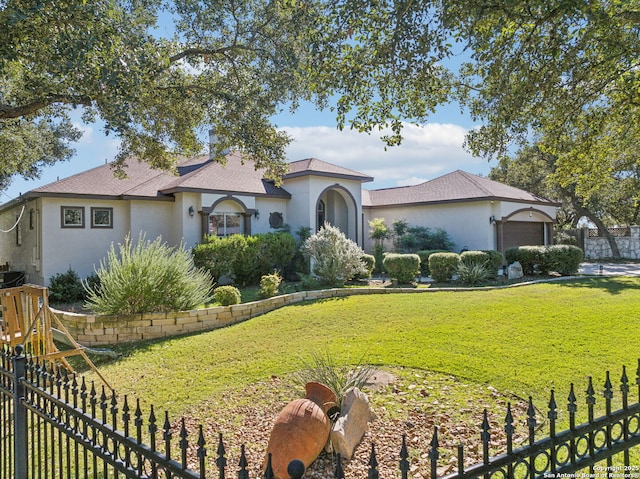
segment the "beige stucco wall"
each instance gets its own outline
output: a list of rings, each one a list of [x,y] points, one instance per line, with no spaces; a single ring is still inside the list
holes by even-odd
[[[309,175],[287,179],[283,186],[292,196],[292,200],[288,203],[287,216],[293,232],[302,226],[308,226],[315,233],[317,220],[317,204],[319,199],[324,197],[327,210],[327,220],[334,223],[344,232],[346,236],[355,241],[362,246],[362,199],[361,181],[329,177]]]
[[[384,218],[388,227],[392,228],[394,220],[405,220],[411,226],[425,226],[433,229],[438,228],[444,229],[455,243],[454,251],[459,251],[466,247],[471,250],[495,249],[497,245],[497,232],[495,224],[491,224],[489,220],[492,216],[498,221],[507,218],[512,221],[526,221],[549,222],[551,218],[555,219],[555,206],[537,205],[533,207],[531,216],[529,216],[529,206],[521,203],[485,200],[485,201],[408,206],[371,208],[366,208],[364,216],[365,240],[365,251],[370,252],[373,244],[369,238],[369,231],[368,222],[374,218]],[[511,216],[515,212],[524,208],[526,210]],[[390,242],[387,248],[392,248]]]
[[[38,281],[41,277],[41,263],[40,259],[42,239],[42,232],[37,221],[41,213],[39,200],[32,200],[3,212],[0,216],[0,227],[3,231],[0,235],[0,264],[5,265],[8,261],[10,270],[25,272],[27,281]],[[20,244],[16,241],[19,229]],[[20,220],[15,228],[13,228],[19,216]],[[33,222],[30,221],[32,215]]]

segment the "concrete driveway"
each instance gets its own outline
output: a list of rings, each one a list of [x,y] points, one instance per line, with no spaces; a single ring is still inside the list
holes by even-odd
[[[602,262],[604,263],[581,263],[578,273],[580,274],[593,275],[600,275],[600,274],[609,276],[613,275],[634,276],[640,276],[640,263],[633,263],[623,264]]]

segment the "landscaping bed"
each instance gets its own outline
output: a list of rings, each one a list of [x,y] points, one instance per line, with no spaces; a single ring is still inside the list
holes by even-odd
[[[398,477],[402,435],[406,437],[412,478],[428,477],[430,468],[428,453],[435,425],[439,428],[440,456],[439,475],[455,471],[457,466],[457,445],[462,444],[465,449],[465,467],[482,461],[482,450],[478,447],[484,408],[488,408],[488,416],[491,427],[492,455],[506,450],[504,423],[508,402],[518,426],[525,426],[527,402],[519,398],[503,394],[489,385],[479,385],[461,381],[451,376],[413,369],[393,368],[383,372],[392,377],[392,383],[374,384],[364,390],[370,398],[372,408],[377,417],[369,424],[369,428],[351,460],[342,460],[346,477],[367,477],[372,442],[374,444],[380,477]],[[240,390],[227,391],[219,397],[205,401],[186,412],[188,430],[196,431],[205,410],[204,429],[206,438],[215,439],[222,433],[228,462],[227,475],[235,475],[240,452],[240,445],[244,443],[251,477],[261,477],[260,469],[271,429],[278,413],[289,401],[303,396],[302,391],[296,391],[287,377],[273,377],[267,382],[253,384]],[[337,458],[334,454],[324,451],[305,474],[306,479],[332,477]],[[215,469],[217,444],[208,444],[207,471]],[[198,463],[195,447],[191,447],[189,456],[192,467],[196,467]],[[522,443],[527,438],[519,437],[515,440]]]

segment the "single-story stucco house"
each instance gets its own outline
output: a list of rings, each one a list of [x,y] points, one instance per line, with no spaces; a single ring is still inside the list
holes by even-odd
[[[263,171],[254,169],[253,163],[232,151],[224,166],[205,157],[185,158],[178,165],[177,174],[151,169],[146,163],[130,160],[126,179],[117,179],[107,164],[32,190],[0,206],[0,229],[9,231],[17,220],[17,228],[0,236],[0,265],[10,264],[7,269],[24,272],[26,282],[46,285],[53,275],[72,269],[81,277],[88,276],[105,256],[111,244],[122,242],[129,232],[134,240],[144,231],[149,241],[161,236],[169,245],[195,246],[207,234],[225,235],[266,233],[288,224],[292,233],[304,226],[316,231],[326,222],[336,226],[367,251],[371,251],[368,222],[373,218],[383,218],[390,227],[395,219],[405,220],[409,225],[445,229],[458,248],[503,250],[513,246],[527,244],[550,244],[558,204],[512,187],[461,171],[456,171],[419,185],[366,191],[362,185],[373,180],[370,176],[313,158],[292,162],[280,186],[264,178]]]

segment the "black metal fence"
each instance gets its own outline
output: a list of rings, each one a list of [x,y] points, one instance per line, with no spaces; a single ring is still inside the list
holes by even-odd
[[[0,351],[0,479],[128,478],[174,478],[193,479],[211,477],[225,478],[228,467],[221,435],[216,444],[216,470],[206,471],[207,444],[201,426],[191,443],[183,419],[176,439],[167,414],[159,421],[152,406],[146,422],[138,402],[131,406],[126,395],[120,402],[112,391],[99,390],[60,369],[53,371],[24,356],[19,346],[15,352],[7,349]],[[624,367],[618,388],[614,388],[607,371],[602,392],[604,414],[596,418],[597,395],[590,377],[586,394],[586,422],[577,425],[578,401],[571,384],[566,405],[568,429],[558,432],[558,405],[553,391],[547,409],[548,436],[537,439],[539,415],[530,397],[527,418],[527,439],[524,445],[515,447],[516,428],[509,406],[505,416],[506,448],[501,455],[490,457],[491,433],[486,412],[479,434],[483,459],[480,464],[465,469],[465,452],[460,445],[457,452],[457,472],[447,475],[446,479],[497,478],[542,478],[563,477],[581,471],[589,471],[581,477],[627,479],[640,478],[640,417],[640,359],[634,381],[638,391],[636,400],[630,398],[632,385]],[[428,453],[432,479],[437,477],[440,452],[438,431],[435,427]],[[403,438],[398,460],[399,476],[408,479],[410,470],[409,452]],[[243,446],[234,473],[239,479],[250,479]],[[368,479],[377,479],[379,475],[375,448],[371,445]],[[339,456],[335,464],[334,478],[345,478]],[[614,389],[618,389],[620,409],[613,411]],[[304,468],[291,467],[292,478],[301,478]],[[274,477],[268,466],[264,478]]]

